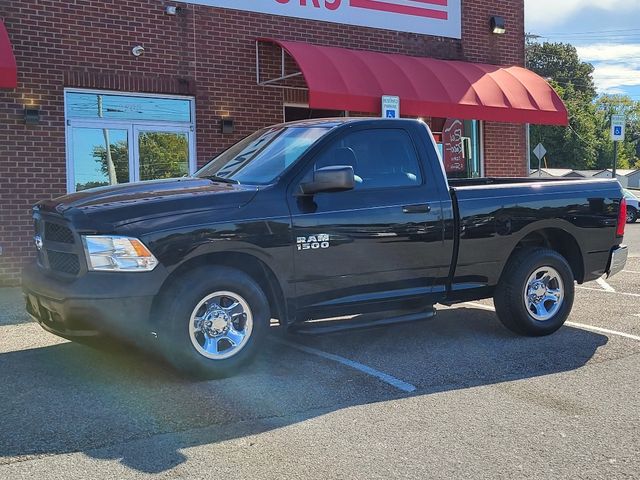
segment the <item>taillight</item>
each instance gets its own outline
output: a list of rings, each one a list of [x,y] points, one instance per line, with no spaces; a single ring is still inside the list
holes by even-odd
[[[622,197],[620,204],[616,234],[619,237],[623,237],[625,232],[627,211],[627,206],[626,199]]]

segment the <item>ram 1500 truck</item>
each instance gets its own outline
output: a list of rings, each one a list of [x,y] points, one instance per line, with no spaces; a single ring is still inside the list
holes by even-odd
[[[575,285],[619,272],[626,264],[627,248],[622,245],[626,216],[623,192],[616,180],[539,181],[521,178],[489,178],[448,181],[435,142],[427,126],[421,121],[341,118],[304,121],[274,126],[256,132],[210,161],[193,176],[96,188],[41,202],[34,206],[36,261],[24,270],[23,284],[28,312],[49,332],[71,339],[106,333],[155,349],[181,369],[213,376],[227,374],[253,356],[269,330],[271,318],[290,328],[310,320],[360,314],[389,323],[389,311],[401,320],[433,311],[433,306],[493,297],[499,319],[510,330],[530,337],[550,334],[561,327],[572,309]]]

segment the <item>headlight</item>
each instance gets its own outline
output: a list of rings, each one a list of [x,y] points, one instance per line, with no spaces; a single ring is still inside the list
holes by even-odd
[[[141,241],[135,238],[116,236],[104,236],[88,235],[82,237],[85,249],[87,260],[89,270],[98,271],[120,271],[135,272],[150,271],[154,269],[158,263],[157,259],[153,255]]]

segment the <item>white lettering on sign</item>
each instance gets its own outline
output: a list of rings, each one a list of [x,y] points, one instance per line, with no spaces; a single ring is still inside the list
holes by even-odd
[[[188,3],[277,15],[367,27],[455,38],[461,38],[461,0],[182,0]]]

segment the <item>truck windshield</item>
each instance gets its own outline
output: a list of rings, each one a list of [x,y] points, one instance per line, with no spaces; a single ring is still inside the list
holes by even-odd
[[[293,164],[320,138],[327,133],[330,127],[273,127],[261,130],[251,135],[233,146],[212,160],[194,175],[200,178],[209,178],[232,183],[253,184],[262,185],[271,183]]]

